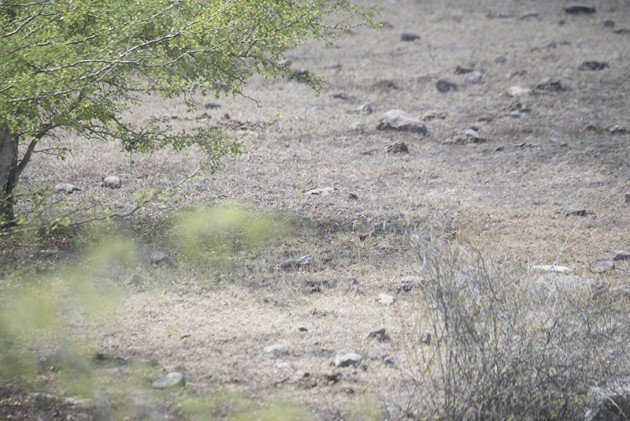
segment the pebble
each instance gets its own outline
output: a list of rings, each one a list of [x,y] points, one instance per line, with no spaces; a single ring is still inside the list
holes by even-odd
[[[499,56],[495,58],[494,62],[497,64],[503,64],[507,63],[508,60],[507,59],[505,56]]]
[[[572,269],[568,267],[564,266],[556,265],[534,265],[531,269],[533,270],[531,271],[545,272],[550,273],[548,272],[557,273],[568,273],[572,272]]]
[[[343,281],[355,286],[359,284],[358,280],[353,276],[352,275],[348,275],[343,278]]]
[[[404,154],[409,153],[409,149],[406,143],[402,142],[395,142],[387,147],[387,151],[388,153],[397,154]]]
[[[120,178],[120,177],[111,175],[113,176],[108,176],[104,177],[101,184],[103,188],[104,187],[109,188],[116,189],[120,188],[122,186],[122,182]]]
[[[383,342],[391,340],[390,336],[387,332],[385,328],[376,328],[378,329],[373,329],[369,331],[367,335],[367,339],[375,339],[379,341],[379,342]]]
[[[590,268],[591,272],[596,273],[602,273],[612,271],[615,269],[615,265],[613,261],[607,260],[600,260],[595,262],[590,266]]]
[[[470,67],[457,65],[454,72],[457,74],[467,74],[472,73],[474,72],[474,68]]]
[[[482,143],[486,141],[477,131],[473,129],[469,129],[463,135],[459,135],[446,139],[440,143],[447,145],[452,144],[473,144]]]
[[[380,303],[386,305],[392,305],[395,301],[395,297],[393,296],[382,293],[378,295],[377,300]]]
[[[625,261],[630,260],[630,252],[624,251],[618,250],[620,251],[616,251],[614,257],[613,256],[613,261]]]
[[[419,119],[411,116],[402,110],[395,109],[387,112],[381,118],[377,127],[377,130],[391,130],[415,133],[426,135],[428,132],[426,125]]]
[[[76,191],[80,191],[80,189],[75,185],[71,183],[64,182],[60,183],[59,183],[54,186],[56,191],[61,193],[70,194]]]
[[[564,9],[565,13],[570,14],[592,14],[596,13],[596,8],[593,6],[585,4],[577,3],[567,5]]]
[[[395,360],[393,356],[389,354],[385,354],[384,356],[383,354],[383,361],[385,365],[392,367],[396,367],[396,365]]]
[[[425,332],[422,336],[421,341],[423,344],[428,345],[432,342],[431,341],[432,336],[430,332]]]
[[[467,76],[468,81],[473,84],[479,84],[483,83],[483,77],[482,73],[478,71],[474,71]]]
[[[630,192],[626,192],[628,193],[625,193],[625,202],[626,204],[630,204]]]
[[[352,113],[357,114],[361,114],[368,115],[373,113],[373,106],[371,102],[367,102],[362,104],[354,110],[353,109]]]
[[[149,251],[149,259],[151,264],[156,265],[164,265],[171,264],[172,260],[169,254],[166,252],[159,250],[154,249]]]
[[[584,61],[578,66],[578,70],[585,71],[597,71],[602,70],[609,67],[609,65],[607,62],[599,61]]]
[[[615,22],[613,20],[609,19],[602,21],[602,26],[606,28],[613,28],[615,26]]]
[[[410,42],[412,42],[421,39],[420,35],[412,33],[405,33],[401,34],[401,41]]]
[[[530,88],[518,86],[513,86],[509,88],[508,88],[506,92],[507,95],[513,97],[525,96],[531,94],[532,90]]]
[[[309,266],[313,264],[315,260],[314,255],[308,254],[298,258],[292,258],[288,259],[281,263],[281,268],[286,269],[300,267],[305,267]]]
[[[271,355],[276,356],[287,355],[288,353],[288,347],[284,344],[273,344],[275,345],[271,345],[264,348],[264,352]]]
[[[556,43],[554,39],[550,38],[545,38],[538,41],[532,46],[531,51],[556,48]]]
[[[562,214],[566,216],[583,216],[587,215],[587,211],[583,206],[577,205],[574,205],[565,207],[562,208],[557,210],[556,213]]]
[[[362,361],[362,357],[360,354],[350,351],[346,351],[339,353],[335,356],[334,361],[334,365],[338,367],[345,367],[354,366],[356,367],[360,365]]]
[[[554,79],[551,77],[546,77],[538,82],[536,85],[536,89],[546,91],[560,91],[564,89],[560,81],[561,80]]]
[[[180,386],[182,387],[185,386],[185,378],[183,374],[179,372],[171,372],[166,375],[161,377],[157,379],[152,383],[152,387],[156,389],[165,389]]]
[[[439,79],[436,84],[436,87],[439,92],[445,92],[454,91],[458,90],[457,85],[454,83],[446,79]]]

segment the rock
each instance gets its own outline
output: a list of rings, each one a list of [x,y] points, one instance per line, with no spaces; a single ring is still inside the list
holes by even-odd
[[[410,42],[412,42],[421,39],[420,35],[412,33],[405,33],[401,34],[401,41]]]
[[[626,192],[628,193],[625,193],[625,202],[626,204],[630,204],[630,192]]]
[[[392,144],[387,147],[387,152],[390,153],[394,154],[403,153],[409,153],[409,151],[408,147],[405,143],[401,141],[402,142],[396,142]]]
[[[590,268],[591,272],[596,273],[602,273],[612,271],[615,269],[615,265],[613,261],[607,260],[600,260],[595,262],[590,266]]]
[[[387,366],[393,367],[397,367],[396,366],[395,360],[393,356],[389,354],[385,354],[382,359],[384,364]]]
[[[612,28],[615,26],[615,22],[613,20],[607,19],[608,20],[604,20],[601,25],[605,28]]]
[[[185,387],[185,377],[182,373],[178,372],[171,372],[166,375],[159,378],[154,381],[151,386],[156,389],[164,389],[171,388],[179,386],[180,387]]]
[[[426,125],[419,119],[413,117],[401,110],[394,109],[396,110],[391,110],[384,114],[380,120],[376,130],[391,130],[418,133],[425,135],[428,133]]]
[[[482,73],[478,71],[474,71],[467,76],[468,81],[473,84],[479,84],[483,83],[483,77]]]
[[[149,259],[151,264],[156,265],[168,265],[172,263],[172,259],[168,253],[157,249],[149,250]]]
[[[332,187],[321,187],[313,189],[312,189],[305,192],[306,196],[307,195],[326,196],[334,192],[336,188]]]
[[[298,258],[292,258],[288,259],[281,263],[280,267],[284,269],[297,268],[301,268],[309,266],[313,264],[315,260],[314,255],[308,254]]]
[[[353,276],[352,275],[348,275],[343,278],[343,281],[350,284],[351,285],[355,286],[359,284],[358,280]]]
[[[549,49],[556,48],[556,43],[554,39],[550,38],[543,38],[535,43],[531,48],[531,51],[535,51],[545,49]]]
[[[141,275],[137,273],[132,273],[128,278],[125,283],[128,285],[133,286],[137,286],[141,285],[144,281],[144,279]]]
[[[447,113],[444,112],[428,111],[422,117],[423,120],[427,121],[435,119],[444,119],[447,117]]]
[[[441,92],[457,91],[458,89],[456,84],[446,79],[439,79],[436,84],[437,89],[440,93]]]
[[[565,6],[564,10],[566,14],[571,14],[575,15],[580,14],[592,14],[596,13],[596,9],[594,6],[583,4],[578,3],[574,3],[566,6]]]
[[[551,273],[539,277],[535,282],[533,291],[536,293],[543,293],[546,295],[554,295],[558,293],[570,293],[574,294],[582,292],[592,294],[601,292],[604,288],[604,286],[600,280],[586,279],[571,275],[559,273]]]
[[[609,67],[609,65],[607,62],[599,61],[584,61],[578,66],[578,70],[585,71],[597,71],[602,70]]]
[[[615,294],[621,297],[627,298],[630,297],[630,285],[622,285],[622,286],[611,288],[610,291],[613,294]]]
[[[628,133],[628,129],[620,125],[615,125],[607,129],[610,134],[626,134]]]
[[[111,175],[113,176],[107,176],[103,178],[101,185],[103,187],[109,188],[116,189],[120,188],[122,186],[122,182],[120,178],[120,177]]]
[[[546,77],[538,82],[535,86],[537,90],[546,91],[558,91],[565,90],[561,83],[560,80],[554,79],[550,77]]]
[[[589,409],[584,416],[584,421],[624,420],[630,419],[630,377],[612,379],[596,387],[591,388],[592,402]]]
[[[525,96],[531,94],[532,90],[530,88],[518,86],[513,86],[509,88],[508,88],[506,92],[507,95],[511,97],[516,97]]]
[[[463,66],[457,65],[454,72],[457,74],[468,74],[474,72],[474,68],[470,67]]]
[[[356,194],[351,192],[351,193],[348,194],[348,199],[353,200],[358,200],[359,198],[360,197]]]
[[[459,135],[446,139],[440,143],[447,145],[452,144],[475,144],[485,142],[485,139],[479,135],[477,131],[473,129],[469,129],[463,135]]]
[[[566,216],[583,216],[587,215],[587,211],[583,206],[577,205],[571,205],[557,210],[556,213],[562,214]]]
[[[368,332],[367,337],[369,339],[375,339],[381,342],[389,341],[391,338],[387,332],[385,328],[376,328],[378,329],[373,329]]]
[[[217,103],[211,102],[209,103],[207,103],[203,106],[207,109],[217,109],[221,108],[221,105]]]
[[[308,332],[309,330],[308,328],[304,326],[300,326],[299,328],[298,326],[298,331],[301,332]]]
[[[361,355],[351,351],[344,351],[337,354],[334,359],[334,365],[338,367],[345,367],[354,366],[356,367],[360,365],[362,361],[362,357]]]
[[[630,252],[619,250],[621,251],[616,251],[614,257],[613,256],[613,261],[625,261],[630,260]]]
[[[357,114],[359,114],[368,115],[373,113],[373,106],[371,102],[367,102],[362,104],[358,107],[352,111],[352,113]]]
[[[290,80],[294,80],[299,83],[309,83],[311,82],[313,77],[310,71],[308,70],[300,69],[296,69],[298,70],[292,70],[289,78]]]
[[[507,58],[504,56],[499,56],[495,58],[494,62],[497,64],[505,64],[507,62]]]
[[[395,301],[395,297],[382,293],[378,295],[377,300],[380,303],[386,305],[392,305]]]
[[[336,92],[332,94],[332,96],[333,98],[343,100],[348,100],[352,98],[347,94],[344,92]]]
[[[359,122],[353,122],[349,127],[350,130],[364,132],[366,129],[367,131],[367,126],[365,123]]]
[[[273,344],[275,345],[271,345],[264,348],[264,352],[273,356],[279,356],[286,355],[290,352],[288,352],[288,347],[284,344]]]
[[[422,344],[429,345],[430,345],[432,336],[430,332],[425,332],[422,336],[421,340]]]
[[[572,272],[572,269],[568,267],[564,266],[556,265],[535,265],[531,267],[532,271],[551,273],[568,273]]]
[[[82,190],[72,183],[62,182],[63,183],[58,183],[54,186],[56,191],[61,193],[70,194],[71,194],[76,191]]]

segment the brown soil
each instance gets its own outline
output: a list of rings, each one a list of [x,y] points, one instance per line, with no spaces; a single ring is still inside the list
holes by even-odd
[[[158,359],[162,371],[184,370],[190,393],[223,389],[243,391],[262,401],[286,397],[325,419],[342,418],[368,400],[405,406],[409,390],[404,375],[406,358],[404,323],[422,303],[417,292],[399,292],[400,278],[419,271],[406,239],[406,230],[440,221],[526,263],[568,265],[577,274],[601,279],[606,285],[628,284],[630,263],[620,261],[613,272],[593,275],[588,268],[595,260],[610,259],[616,250],[630,250],[630,205],[624,201],[630,186],[630,37],[618,28],[630,28],[630,10],[624,1],[599,1],[596,15],[566,16],[559,2],[515,1],[397,1],[378,2],[384,25],[380,32],[359,28],[341,37],[331,49],[312,44],[291,53],[292,66],[322,75],[328,83],[319,95],[296,81],[252,79],[244,94],[261,101],[260,106],[245,98],[199,98],[201,109],[189,115],[181,101],[148,99],[133,116],[176,115],[175,126],[219,125],[241,139],[245,154],[227,159],[216,174],[182,185],[168,203],[168,211],[151,206],[120,223],[120,229],[137,234],[142,247],[168,248],[168,214],[186,207],[237,201],[252,210],[275,214],[296,226],[294,234],[257,253],[237,252],[235,269],[209,280],[177,269],[142,269],[148,287],[131,292],[115,322],[90,335],[98,350],[109,354]],[[46,182],[73,182],[83,190],[67,197],[72,205],[83,206],[93,197],[120,212],[133,207],[133,195],[141,186],[163,188],[190,174],[199,158],[195,151],[162,151],[136,158],[133,166],[119,145],[98,145],[66,139],[75,150],[66,162],[38,155],[26,175],[24,189]],[[392,108],[420,117],[433,113],[439,118],[426,119],[429,135],[376,131],[381,115]],[[511,86],[533,87],[544,77],[559,79],[564,89],[511,97],[505,93]],[[378,230],[359,248],[351,223],[361,213],[375,220]],[[339,369],[330,366],[337,351],[349,349],[364,355],[362,367]],[[284,259],[311,253],[316,263],[307,269],[287,271],[278,267]],[[475,126],[486,142],[463,145],[441,143]],[[473,84],[455,70],[457,66],[475,68],[483,73],[483,84]],[[115,190],[98,187],[102,176],[115,173],[123,178],[123,188]],[[386,327],[393,340],[381,343],[365,338],[369,329]],[[274,358],[263,353],[264,346],[286,343],[290,355]],[[575,204],[586,207],[586,216],[564,216],[557,209]],[[597,71],[577,70],[587,60],[607,61],[610,67]],[[456,82],[458,90],[442,93],[435,88],[440,77]],[[532,51],[532,46],[545,37],[554,38],[557,47]],[[403,140],[410,153],[391,154],[386,147]],[[392,307],[375,301],[381,292],[398,296]],[[367,101],[375,110],[369,115],[351,113]],[[384,354],[392,355],[402,370],[391,368],[381,360]],[[400,41],[402,32],[418,33],[422,39],[410,42]],[[328,195],[306,195],[307,190],[334,187]],[[329,281],[320,288],[308,287],[307,281]],[[203,103],[218,102],[222,108],[205,110]],[[616,21],[614,29],[601,26],[605,18]],[[343,280],[348,274],[359,280],[356,287]],[[365,129],[350,129],[355,122]],[[521,18],[533,10],[537,15]]]

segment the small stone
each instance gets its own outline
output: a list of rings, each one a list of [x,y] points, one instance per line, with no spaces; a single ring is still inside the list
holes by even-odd
[[[496,64],[505,64],[507,62],[507,58],[504,56],[500,56],[496,57],[495,60],[494,60]]]
[[[426,135],[428,132],[426,125],[419,119],[411,116],[403,111],[395,109],[396,110],[391,110],[384,114],[380,120],[376,130],[391,130],[415,133]]]
[[[179,372],[171,372],[166,375],[161,377],[157,379],[152,383],[152,387],[156,389],[165,389],[174,387],[178,386],[182,387],[185,386],[185,378],[183,374]]]
[[[383,363],[388,366],[393,367],[397,366],[396,365],[395,360],[393,356],[389,354],[385,354],[384,356],[383,354]]]
[[[626,192],[628,193],[625,193],[625,202],[626,204],[630,204],[630,192]]]
[[[298,258],[291,258],[284,261],[280,266],[284,269],[295,268],[306,267],[311,265],[314,263],[315,259],[313,255],[308,254]]]
[[[376,328],[378,329],[373,329],[368,332],[367,337],[369,339],[375,339],[381,342],[389,341],[391,338],[387,332],[385,328]]]
[[[516,97],[525,96],[531,94],[532,90],[530,88],[518,86],[513,86],[509,88],[508,88],[506,92],[507,95],[511,97]]]
[[[144,280],[144,279],[140,274],[134,273],[129,276],[129,277],[126,282],[127,285],[134,286],[138,286],[142,284]]]
[[[596,13],[596,8],[590,5],[583,4],[577,3],[567,5],[564,9],[565,13],[570,14],[576,15],[579,14],[592,14]]]
[[[446,79],[439,79],[436,84],[436,89],[440,92],[446,93],[444,92],[454,91],[458,90],[457,85],[454,83]]]
[[[421,39],[420,35],[412,33],[405,33],[401,34],[401,41],[410,42],[412,42]]]
[[[217,103],[211,102],[210,103],[206,103],[204,106],[205,108],[210,110],[213,109],[217,109],[221,108],[221,105]]]
[[[163,251],[154,249],[149,251],[149,259],[151,264],[156,265],[167,265],[172,263],[172,259],[168,253]]]
[[[482,73],[478,71],[474,71],[467,76],[468,81],[473,84],[479,84],[483,83],[483,77]]]
[[[564,207],[556,211],[556,213],[562,214],[566,216],[583,216],[587,215],[587,211],[583,206],[577,205],[574,205],[570,206]]]
[[[122,182],[119,176],[107,176],[103,178],[101,185],[103,187],[109,188],[116,189],[120,188],[122,186]]]
[[[358,280],[353,276],[352,275],[348,275],[343,278],[343,281],[350,284],[351,285],[355,286],[359,284]]]
[[[630,131],[624,127],[620,125],[615,125],[607,129],[610,134],[626,134]]]
[[[299,328],[298,326],[298,331],[301,332],[308,332],[309,330],[308,328],[304,326],[300,326]]]
[[[495,116],[491,114],[486,114],[478,117],[477,121],[480,122],[484,122],[488,123],[493,121],[495,118]]]
[[[556,48],[556,43],[554,39],[550,38],[545,38],[538,41],[532,46],[531,50],[533,51],[545,49],[549,49]]]
[[[280,356],[289,354],[288,353],[288,347],[284,344],[273,344],[275,345],[271,345],[264,348],[264,352],[271,355],[276,356]]]
[[[597,71],[602,70],[609,67],[609,65],[607,62],[599,61],[584,61],[578,66],[578,70],[585,71]]]
[[[560,91],[564,89],[564,88],[559,80],[554,79],[550,77],[546,77],[538,82],[535,87],[539,90],[546,91]]]
[[[596,273],[602,273],[612,271],[615,269],[615,265],[613,261],[607,260],[600,260],[595,262],[590,266],[590,268],[591,272]]]
[[[392,305],[395,301],[395,297],[382,293],[378,295],[377,300],[380,303],[386,305]]]
[[[362,357],[361,355],[351,351],[346,351],[339,353],[335,356],[334,361],[334,365],[338,367],[345,367],[354,366],[356,367],[360,365],[362,361]]]
[[[373,106],[371,102],[367,102],[362,104],[358,107],[352,111],[352,113],[357,114],[359,114],[368,115],[373,113]]]
[[[404,154],[409,153],[409,150],[407,145],[403,142],[395,142],[387,147],[387,151],[388,153],[397,154]]]
[[[536,265],[531,268],[533,272],[534,271],[552,273],[569,273],[573,270],[570,268],[565,266],[555,265]]]
[[[428,345],[432,342],[431,341],[432,336],[430,332],[425,332],[422,336],[421,341],[423,344]]]
[[[335,92],[337,93],[333,93],[332,96],[333,98],[343,100],[348,100],[352,98],[347,94],[344,92]]]
[[[609,28],[613,28],[615,26],[615,22],[613,20],[607,19],[602,22],[602,27]]]
[[[59,183],[54,186],[56,191],[61,193],[70,194],[71,194],[76,191],[80,191],[82,189],[80,189],[75,185],[71,183],[64,182],[60,183]]]
[[[358,200],[359,198],[360,197],[356,194],[351,192],[351,193],[348,194],[348,199],[353,200]]]
[[[620,251],[616,251],[614,257],[613,256],[613,261],[625,261],[630,260],[630,252],[624,251],[618,250]]]
[[[470,67],[457,65],[455,69],[455,73],[458,74],[468,74],[474,72],[474,68]]]
[[[473,129],[468,129],[464,134],[464,135],[468,141],[468,143],[481,143],[485,141],[485,139],[479,134],[477,130]]]

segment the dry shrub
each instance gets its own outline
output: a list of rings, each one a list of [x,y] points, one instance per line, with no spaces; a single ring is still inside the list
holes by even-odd
[[[558,275],[542,277],[509,260],[491,258],[483,251],[466,241],[441,238],[432,233],[415,232],[411,236],[412,245],[420,264],[424,284],[423,293],[425,302],[412,322],[414,329],[410,330],[406,342],[410,364],[411,401],[409,415],[414,418],[463,419],[581,419],[592,403],[592,387],[603,381],[626,376],[630,373],[630,361],[627,346],[630,341],[630,322],[627,299],[617,297],[578,278]]]

